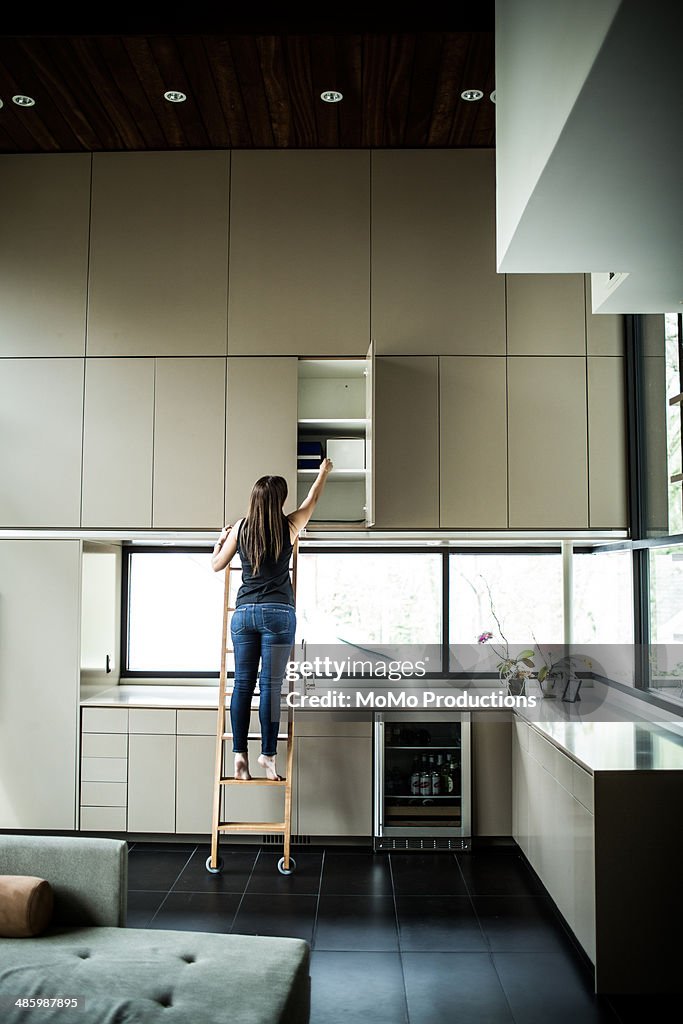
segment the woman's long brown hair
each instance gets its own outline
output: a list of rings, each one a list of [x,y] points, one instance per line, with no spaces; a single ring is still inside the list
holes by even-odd
[[[252,568],[252,573],[257,574],[262,564],[269,557],[276,562],[282,552],[284,540],[283,506],[288,494],[286,479],[280,476],[263,476],[256,481],[251,492],[247,514],[240,536],[244,552]]]

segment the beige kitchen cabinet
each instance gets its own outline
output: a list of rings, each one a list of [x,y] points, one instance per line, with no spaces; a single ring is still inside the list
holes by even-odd
[[[506,361],[504,357],[440,356],[439,361],[439,408],[440,412],[439,475],[440,528],[467,528],[472,529],[503,528],[507,527],[507,428],[506,405]]]
[[[214,786],[215,735],[177,735],[176,740],[176,816],[175,831],[180,834],[209,834],[211,830]]]
[[[592,962],[596,961],[595,931],[596,927],[595,904],[594,820],[592,808],[592,777],[540,734],[517,718],[513,732],[513,835]]]
[[[154,359],[86,359],[83,465],[82,526],[87,527],[116,528],[149,528],[152,524],[152,479],[154,412]]]
[[[127,831],[132,832],[174,833],[175,829],[176,747],[176,736],[169,734],[151,734],[135,733],[129,735],[129,766]]]
[[[312,529],[318,523],[343,528],[345,524],[367,526],[373,524],[373,431],[374,409],[374,352],[371,344],[365,359],[299,359],[298,364],[298,442],[317,443],[323,455],[332,459],[333,467],[310,521]],[[319,465],[309,468],[297,468],[298,493],[297,504],[302,503],[318,473]]]
[[[565,274],[508,274],[506,278],[507,296],[507,331],[509,355],[542,355],[577,356],[586,354],[586,340],[584,276]]]
[[[617,357],[589,356],[587,361],[588,409],[589,525],[593,528],[625,528],[628,522],[627,503],[627,426],[624,372],[624,359]]]
[[[298,802],[298,832],[303,835],[318,836],[372,836],[372,721],[363,713],[298,712],[295,717],[295,743],[297,762],[297,772],[295,796]]]
[[[216,731],[216,712],[212,710],[182,709],[177,709],[176,747],[176,833],[181,834],[211,834],[214,784]]]
[[[587,528],[588,524],[588,474],[586,386],[586,359],[579,357],[550,356],[546,357],[509,357],[508,362],[508,433],[509,527],[515,529]]]
[[[439,397],[438,360],[436,356],[378,356],[375,361],[375,415],[372,427],[374,446],[374,524],[380,528],[439,528]]]
[[[179,152],[97,153],[93,156],[92,197],[87,355],[226,355],[229,164],[230,154],[224,151]]]
[[[226,383],[226,361],[224,357],[210,358],[158,358],[155,366],[154,469],[152,524],[154,528],[221,528],[223,517],[224,489],[224,450]]]
[[[2,640],[0,650],[0,830],[72,830],[76,827],[79,675],[79,636],[80,542],[69,540],[16,540],[0,539],[0,605]]]
[[[228,341],[228,355],[364,355],[369,341],[370,223],[370,152],[359,150],[288,150],[276,151],[240,150],[232,152]]]
[[[86,153],[60,154],[4,154],[0,163],[0,192],[5,198],[0,227],[0,356],[84,356],[85,340],[91,155]]]
[[[298,360],[294,358],[229,357],[227,381],[225,522],[231,524],[246,514],[249,496],[254,483],[259,477],[270,474],[283,476],[287,480],[289,495],[286,510],[294,510],[297,500],[297,416]]]
[[[0,407],[2,411],[2,443],[0,447],[0,473],[2,480],[0,503],[0,527],[78,527],[80,519],[83,386],[83,359],[22,359],[6,358],[0,362]]]
[[[297,738],[299,834],[315,836],[372,836],[371,782],[372,778],[372,740],[366,737],[337,735],[318,737],[307,736]]]
[[[495,162],[493,150],[453,150],[377,150],[372,153],[372,333],[378,355],[439,354],[505,355],[505,277],[496,273],[495,236]]]
[[[591,284],[591,275],[585,275],[586,328],[587,348],[588,355],[613,356],[624,356],[625,332],[624,317],[620,315],[592,313]]]
[[[86,732],[85,728],[98,724],[105,728],[107,716],[112,727],[118,724],[110,709],[101,709],[111,714],[101,716],[99,723],[87,722],[85,714],[81,739],[80,826],[82,831],[125,831],[127,818],[128,737],[126,733],[116,732]]]

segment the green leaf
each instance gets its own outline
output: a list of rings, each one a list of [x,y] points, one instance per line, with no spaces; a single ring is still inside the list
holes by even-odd
[[[533,649],[526,649],[518,654],[518,660],[523,661],[527,661],[527,659],[531,659],[533,657],[534,653]]]
[[[548,666],[544,665],[538,672],[538,678],[539,682],[543,682],[547,676],[548,672]]]

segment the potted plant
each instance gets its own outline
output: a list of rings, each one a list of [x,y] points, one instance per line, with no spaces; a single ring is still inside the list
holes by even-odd
[[[509,644],[498,623],[500,639],[497,644],[491,642],[495,635],[490,631],[483,632],[477,639],[478,644],[490,643],[491,647],[500,659],[496,666],[501,683],[506,686],[508,694],[512,696],[524,696],[526,692],[526,682],[535,672],[532,649],[524,649],[515,655],[511,653]]]

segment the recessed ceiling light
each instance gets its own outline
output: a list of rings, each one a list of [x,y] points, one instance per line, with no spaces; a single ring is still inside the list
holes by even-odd
[[[175,90],[169,90],[164,93],[164,98],[168,101],[172,103],[181,103],[186,101],[187,97],[183,92]]]
[[[496,103],[496,92],[495,90],[491,92],[490,96],[490,100],[494,103]]]
[[[465,89],[461,94],[461,99],[468,101],[476,101],[481,99],[484,95],[482,91],[478,89]]]
[[[30,107],[35,105],[35,101],[32,97],[25,95],[17,94],[12,97],[13,102],[17,105],[23,107]]]
[[[321,93],[321,98],[324,102],[331,103],[335,103],[339,102],[343,99],[343,95],[341,92],[334,90],[328,90]]]

